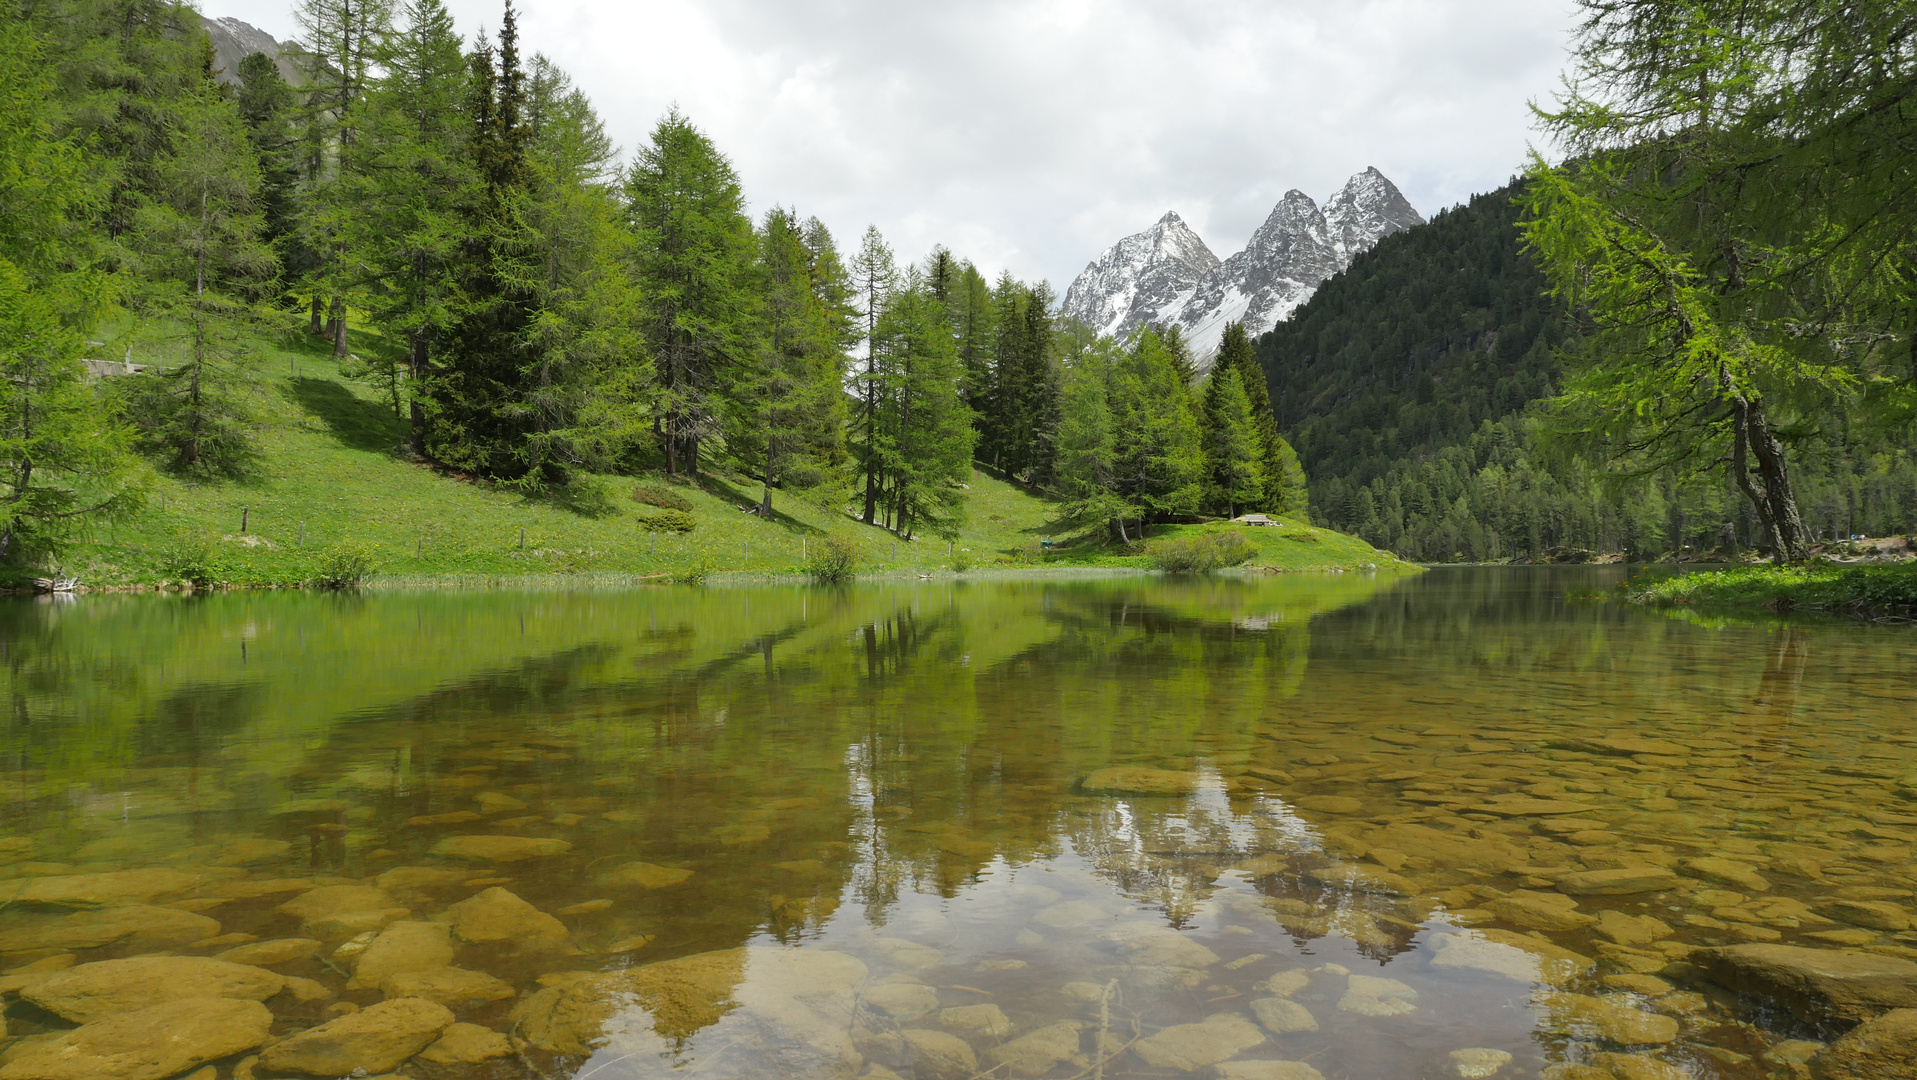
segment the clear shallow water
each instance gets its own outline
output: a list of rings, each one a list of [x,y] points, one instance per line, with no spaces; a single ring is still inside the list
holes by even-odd
[[[1917,638],[1846,623],[1718,625],[1563,598],[1614,581],[1613,568],[1445,569],[1407,580],[1354,576],[1189,582],[1110,580],[553,594],[229,595],[196,600],[102,597],[0,608],[7,710],[0,738],[0,971],[155,953],[210,957],[253,942],[318,941],[270,971],[312,981],[268,998],[277,1037],[394,996],[438,997],[463,1021],[510,1035],[513,1053],[479,1062],[408,1061],[412,1076],[1137,1076],[1310,1076],[1247,1062],[1301,1062],[1330,1078],[1551,1075],[1554,1064],[1639,1069],[1606,1054],[1644,1054],[1696,1078],[1787,1076],[1799,1032],[1686,978],[1689,948],[1753,939],[1892,951],[1917,948],[1917,932],[1833,906],[1847,897],[1917,911],[1917,807],[1898,782],[1917,771]],[[72,1025],[30,999],[7,1010],[14,1058]],[[1610,895],[1576,891],[1577,875],[1621,869],[1649,874],[1657,889]],[[459,903],[483,892],[504,934],[472,930]],[[428,947],[397,947],[419,922]]]

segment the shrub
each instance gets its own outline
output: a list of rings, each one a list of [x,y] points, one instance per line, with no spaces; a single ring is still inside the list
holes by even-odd
[[[973,568],[974,562],[968,549],[959,549],[953,554],[952,568],[955,573],[964,573]]]
[[[182,540],[161,554],[162,569],[166,577],[186,583],[196,589],[208,589],[219,582],[220,570],[210,544],[203,540]]]
[[[862,550],[852,541],[838,537],[830,537],[820,544],[809,549],[807,561],[807,571],[815,581],[824,584],[844,583],[854,576],[863,557]]]
[[[672,581],[677,584],[694,585],[703,585],[712,571],[711,563],[706,559],[702,558],[696,563],[688,565],[673,574]]]
[[[375,568],[372,551],[368,546],[348,539],[333,545],[322,552],[312,583],[315,587],[336,590],[358,589]]]
[[[694,505],[690,500],[666,487],[658,485],[637,485],[630,494],[634,502],[667,510],[686,512],[693,510]]]
[[[673,532],[684,533],[693,531],[696,525],[696,521],[692,514],[679,510],[666,510],[659,513],[650,515],[641,515],[638,519],[639,529],[649,532]]]
[[[1240,564],[1251,558],[1256,552],[1254,545],[1242,534],[1234,530],[1222,530],[1160,540],[1151,544],[1147,550],[1147,556],[1155,567],[1167,573],[1203,573]]]

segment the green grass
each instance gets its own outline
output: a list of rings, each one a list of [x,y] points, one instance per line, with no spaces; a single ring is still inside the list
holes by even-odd
[[[861,573],[931,573],[966,564],[981,571],[1011,567],[1093,566],[1146,568],[1141,548],[1124,549],[1101,536],[1070,536],[1056,501],[978,469],[969,487],[968,522],[953,542],[926,536],[911,542],[795,496],[775,491],[772,519],[740,512],[758,501],[759,488],[752,479],[717,468],[695,485],[654,475],[595,477],[607,498],[561,491],[535,496],[444,473],[403,450],[390,408],[367,386],[342,377],[322,342],[262,339],[258,343],[256,379],[247,392],[258,423],[258,469],[245,479],[208,482],[159,473],[146,507],[129,520],[105,525],[61,555],[56,568],[93,588],[179,582],[196,563],[213,581],[236,586],[296,586],[310,583],[347,548],[366,552],[373,584],[481,583],[552,576],[619,583],[692,577],[804,574],[812,546],[836,536],[859,546]],[[1397,565],[1395,559],[1351,537],[1290,522],[1282,529],[1244,529],[1261,550],[1252,563],[1289,571]],[[642,530],[639,519],[663,512],[630,497],[637,486],[668,487],[688,503],[696,528],[686,533]],[[1224,525],[1153,528],[1156,537]]]
[[[1627,583],[1621,590],[1626,599],[1646,605],[1703,609],[1760,607],[1782,612],[1799,609],[1820,610],[1875,617],[1917,615],[1917,563],[1847,566],[1816,562],[1806,565],[1749,567],[1685,574]]]

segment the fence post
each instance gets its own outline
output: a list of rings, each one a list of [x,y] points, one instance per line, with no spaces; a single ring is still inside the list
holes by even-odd
[[[249,508],[242,506],[242,517],[240,525],[240,532],[245,534],[248,530]]]

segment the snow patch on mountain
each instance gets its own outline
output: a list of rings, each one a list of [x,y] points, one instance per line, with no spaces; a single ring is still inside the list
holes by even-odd
[[[1123,337],[1140,325],[1178,326],[1185,335],[1201,370],[1208,368],[1228,322],[1242,321],[1253,336],[1266,332],[1308,300],[1324,281],[1347,268],[1357,255],[1372,248],[1383,237],[1425,223],[1392,182],[1374,167],[1355,175],[1321,207],[1296,188],[1286,193],[1241,251],[1220,262],[1175,213],[1168,213],[1152,228],[1119,241],[1086,268],[1068,289],[1060,313],[1080,319],[1098,332]]]

